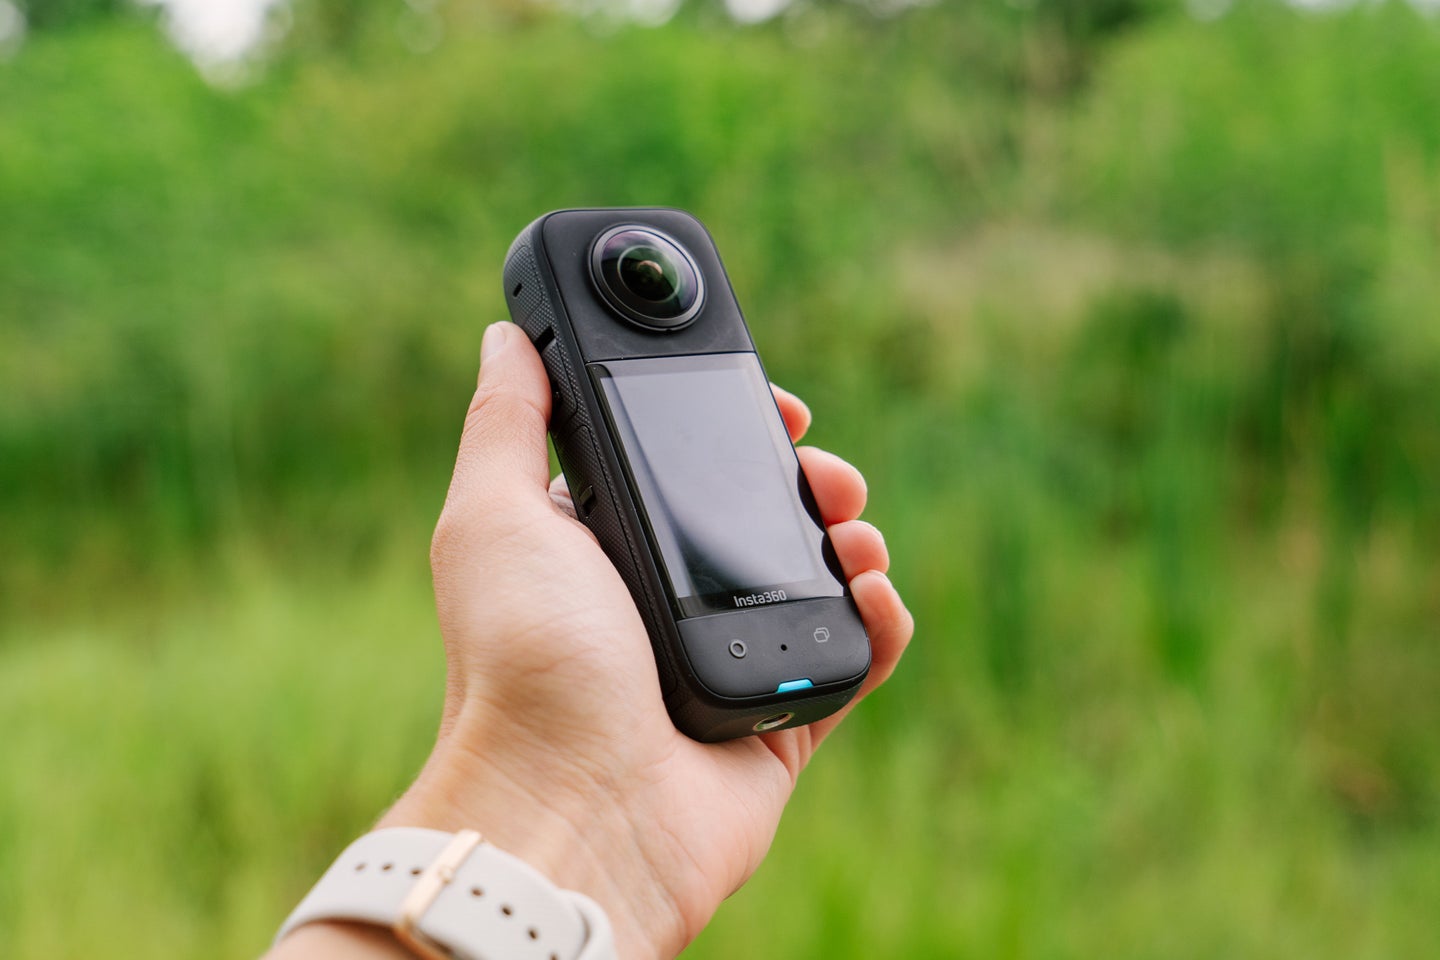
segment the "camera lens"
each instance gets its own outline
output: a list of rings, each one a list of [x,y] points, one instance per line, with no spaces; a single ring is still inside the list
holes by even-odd
[[[594,244],[591,260],[591,271],[596,286],[608,304],[628,320],[651,329],[674,329],[689,323],[698,314],[703,298],[703,278],[693,259],[685,249],[666,235],[647,227],[623,226],[607,231]]]

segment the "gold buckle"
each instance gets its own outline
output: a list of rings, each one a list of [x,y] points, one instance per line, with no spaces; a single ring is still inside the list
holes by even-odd
[[[481,833],[471,830],[464,830],[459,832],[417,879],[412,889],[401,904],[399,916],[391,929],[400,943],[424,960],[453,960],[453,955],[444,947],[418,930],[416,926],[446,886],[452,882],[457,871],[471,853],[482,841]]]

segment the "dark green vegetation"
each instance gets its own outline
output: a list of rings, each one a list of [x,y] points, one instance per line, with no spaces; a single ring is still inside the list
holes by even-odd
[[[485,324],[504,315],[498,267],[513,233],[546,208],[657,202],[692,208],[714,231],[773,377],[811,400],[817,441],[860,464],[920,629],[904,670],[847,725],[803,781],[768,864],[687,955],[698,957],[1392,957],[1428,955],[1440,937],[1440,167],[1440,26],[1395,3],[1318,17],[1253,3],[1207,24],[1147,2],[923,10],[883,19],[842,7],[742,31],[697,5],[660,30],[583,24],[521,4],[447,8],[444,39],[427,53],[389,4],[311,3],[266,71],[238,92],[212,89],[145,24],[74,1],[0,69],[0,934],[8,957],[79,957],[157,949],[174,956],[249,957],[324,864],[407,780],[425,754],[438,708],[441,668],[424,567],[429,525],[439,508]]]

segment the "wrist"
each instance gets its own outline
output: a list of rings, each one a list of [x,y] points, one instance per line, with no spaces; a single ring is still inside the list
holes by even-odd
[[[413,956],[394,937],[390,930],[374,925],[344,922],[318,922],[299,927],[280,940],[263,960],[330,960],[413,960]]]
[[[526,862],[556,884],[591,897],[605,909],[614,928],[620,957],[632,960],[675,956],[690,938],[673,899],[646,854],[646,844],[614,789],[577,770],[565,770],[563,776],[550,776],[545,764],[512,757],[509,752],[480,750],[451,735],[440,742],[414,784],[381,819],[376,827],[417,826],[450,831],[474,828],[489,842]]]

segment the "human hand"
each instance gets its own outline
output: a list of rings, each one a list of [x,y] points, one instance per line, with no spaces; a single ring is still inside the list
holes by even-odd
[[[622,580],[589,531],[575,519],[563,482],[549,483],[546,439],[551,393],[540,359],[523,333],[511,323],[497,323],[485,332],[478,388],[468,412],[453,480],[431,548],[437,607],[449,665],[446,701],[436,748],[416,782],[379,824],[479,830],[494,844],[524,859],[558,884],[588,894],[609,912],[622,958],[673,957],[704,927],[719,904],[752,874],[767,851],[799,772],[849,709],[812,725],[719,744],[699,744],[676,731],[665,710],[646,629]],[[799,455],[872,642],[872,668],[857,701],[889,676],[912,633],[912,619],[885,574],[889,558],[879,531],[857,518],[866,503],[865,482],[854,468],[829,453],[801,447]],[[793,440],[809,426],[809,412],[799,400],[777,388],[776,399]]]

